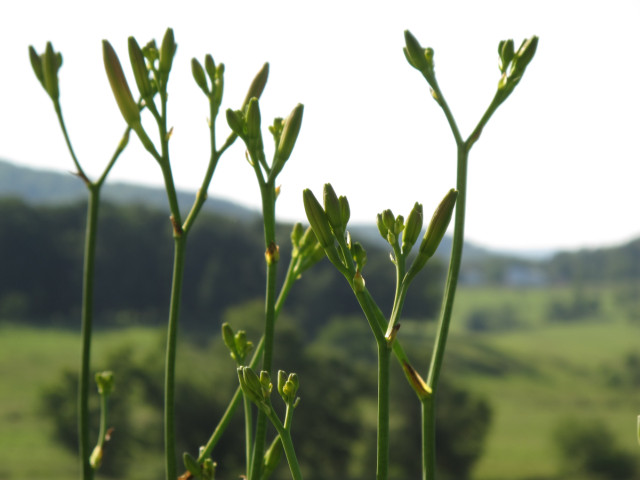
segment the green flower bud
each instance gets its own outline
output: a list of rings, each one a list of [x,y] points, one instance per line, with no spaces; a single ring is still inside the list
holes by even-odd
[[[340,196],[339,199],[342,223],[346,229],[346,227],[350,218],[350,209],[348,201],[346,197],[344,196]]]
[[[114,386],[114,375],[112,371],[104,371],[95,374],[95,380],[97,384],[98,392],[101,395],[110,395],[113,390]]]
[[[515,63],[514,68],[518,69],[523,73],[526,68],[530,62],[533,58],[537,49],[538,41],[539,40],[537,36],[534,36],[530,38],[523,41],[515,55],[514,62]]]
[[[209,95],[210,92],[204,69],[200,63],[196,58],[193,58],[191,62],[192,71],[192,75],[196,83],[204,93],[205,95]]]
[[[177,49],[177,46],[175,42],[173,30],[168,28],[163,39],[159,54],[159,62],[158,71],[164,74],[165,80],[171,69],[173,60]]]
[[[283,395],[287,403],[292,403],[295,401],[296,395],[298,388],[298,383],[291,380],[291,376],[293,376],[297,379],[296,374],[292,373],[289,377],[285,384],[283,388]]]
[[[330,225],[335,233],[342,232],[345,226],[342,222],[342,215],[340,202],[331,184],[328,183],[324,185],[323,195],[324,207]]]
[[[311,227],[308,227],[304,232],[303,236],[300,240],[299,245],[301,253],[306,253],[306,251],[312,249],[318,245],[318,241]]]
[[[262,387],[262,393],[265,398],[269,397],[272,391],[272,384],[270,376],[268,372],[263,370],[264,371],[261,371],[259,379]]]
[[[264,398],[262,390],[262,385],[258,376],[250,367],[242,367],[242,366],[237,369],[240,385],[244,393],[250,400],[259,405],[264,402]]]
[[[285,371],[281,370],[278,371],[277,386],[278,392],[283,398],[286,401],[284,394],[284,387],[287,380],[287,375]]]
[[[404,35],[406,47],[403,50],[410,65],[420,71],[424,71],[428,69],[429,65],[425,56],[425,51],[413,34],[409,30],[405,30]]]
[[[284,162],[288,160],[291,154],[300,131],[304,108],[302,104],[298,104],[285,120],[276,154],[278,160]]]
[[[202,475],[202,469],[200,465],[195,458],[191,456],[187,451],[183,455],[183,461],[186,469],[196,478],[200,478]]]
[[[395,228],[395,217],[390,209],[389,209],[382,211],[382,219],[387,230],[393,232]]]
[[[407,219],[402,239],[402,250],[404,254],[408,253],[419,237],[423,223],[423,211],[421,203],[416,202]]]
[[[248,104],[245,117],[246,121],[246,135],[248,142],[262,145],[260,128],[261,122],[261,118],[258,99],[253,97]]]
[[[395,220],[393,231],[397,238],[404,229],[404,217],[400,214]]]
[[[59,96],[58,71],[62,64],[62,57],[60,53],[54,51],[51,42],[48,42],[44,53],[42,57],[42,61],[44,84],[45,89],[54,102],[58,100]]]
[[[318,242],[325,248],[332,246],[334,243],[334,236],[333,236],[327,215],[316,198],[311,190],[305,189],[303,192],[303,201],[306,215],[312,229],[317,238]]]
[[[365,250],[359,242],[354,242],[351,247],[351,253],[354,261],[356,262],[357,270],[361,272],[367,261],[367,255]]]
[[[207,73],[211,81],[213,82],[216,76],[216,66],[213,57],[209,54],[208,53],[205,57],[205,64],[204,66]]]
[[[140,124],[140,114],[138,106],[131,93],[118,58],[110,43],[106,40],[103,40],[103,57],[105,68],[110,85],[121,113],[127,124],[133,128]]]
[[[363,292],[365,288],[365,281],[360,271],[357,271],[353,279],[353,288],[355,292]]]
[[[202,480],[215,480],[215,472],[217,465],[210,457],[204,460],[202,467]]]
[[[420,247],[420,253],[429,257],[433,256],[443,237],[451,220],[458,193],[456,189],[451,189],[438,206],[430,222]]]
[[[385,224],[384,221],[382,213],[378,214],[377,213],[376,222],[380,234],[386,241],[387,237],[388,229]]]
[[[300,222],[295,223],[291,233],[291,241],[294,251],[297,251],[300,247],[300,241],[304,234],[304,230]]]
[[[265,453],[264,457],[262,473],[262,478],[271,478],[273,473],[279,464],[282,458],[284,452],[284,448],[281,440],[279,436],[276,436],[272,443]]]
[[[212,85],[213,97],[214,95],[213,102],[218,109],[222,102],[222,98],[224,90],[224,75],[225,67],[223,63],[220,63],[216,68],[214,77]]]
[[[101,465],[103,456],[103,445],[96,445],[93,450],[89,458],[89,462],[93,470],[99,469]]]
[[[35,75],[43,87],[45,88],[43,67],[42,63],[42,58],[37,53],[33,46],[29,46],[29,53],[31,65]]]
[[[499,68],[502,73],[506,73],[508,67],[512,60],[514,56],[514,43],[512,39],[500,41],[498,51],[500,57],[500,61]]]
[[[263,92],[267,82],[269,71],[269,64],[266,62],[258,73],[254,78],[250,86],[242,105],[242,110],[248,104],[251,98],[260,98]]]
[[[226,321],[222,325],[222,337],[225,344],[230,351],[231,356],[236,362],[240,363],[239,359],[240,355],[237,349],[235,336],[232,328]]]
[[[148,69],[142,51],[134,37],[128,37],[128,46],[130,61],[138,89],[142,98],[147,98],[153,96],[153,90],[150,83]]]
[[[246,125],[244,116],[242,111],[229,109],[226,112],[226,116],[228,124],[232,131],[237,135],[242,138],[246,138]]]

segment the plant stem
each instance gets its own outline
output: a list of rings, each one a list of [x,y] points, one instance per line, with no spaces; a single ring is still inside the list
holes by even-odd
[[[91,340],[92,334],[95,257],[100,196],[100,188],[88,183],[89,189],[89,197],[88,201],[83,276],[82,310],[81,319],[81,339],[82,345],[80,374],[78,394],[79,450],[82,466],[82,479],[92,480],[94,472],[89,461],[91,453],[91,445],[89,431],[89,412],[88,403],[90,379]]]
[[[386,341],[378,344],[378,413],[377,436],[377,457],[376,480],[386,480],[388,475],[389,445],[389,382],[390,350]]]
[[[174,480],[177,476],[176,457],[175,434],[175,370],[177,343],[178,325],[186,246],[186,236],[174,232],[174,260],[167,340],[165,371],[165,409],[164,413],[166,476],[167,480]]]
[[[302,480],[302,476],[289,430],[283,425],[275,413],[274,413],[272,408],[269,418],[279,434],[291,472],[293,480]]]

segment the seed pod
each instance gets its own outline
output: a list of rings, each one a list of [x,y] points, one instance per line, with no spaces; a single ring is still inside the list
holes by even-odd
[[[133,127],[140,124],[140,114],[137,103],[134,100],[123,72],[118,58],[112,46],[107,40],[103,40],[103,57],[105,68],[110,85],[119,108],[123,117],[128,125]]]

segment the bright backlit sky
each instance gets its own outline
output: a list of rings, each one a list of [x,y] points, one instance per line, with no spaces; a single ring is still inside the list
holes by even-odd
[[[172,158],[177,186],[194,190],[200,183],[208,157],[207,102],[191,78],[190,59],[210,53],[226,66],[224,108],[238,108],[252,77],[266,60],[271,64],[271,75],[261,103],[263,123],[288,114],[298,102],[305,104],[303,127],[295,151],[279,178],[283,187],[277,211],[281,220],[304,220],[301,190],[309,186],[320,196],[323,184],[329,182],[350,200],[353,222],[372,222],[385,207],[405,216],[416,200],[424,204],[426,218],[455,181],[455,145],[442,111],[431,98],[425,80],[406,63],[402,51],[404,30],[409,28],[424,46],[434,47],[437,79],[466,139],[493,96],[499,78],[497,48],[499,40],[513,37],[516,43],[534,34],[540,37],[537,54],[515,92],[499,109],[470,153],[467,239],[488,247],[513,250],[591,247],[618,244],[640,235],[640,156],[637,145],[640,138],[640,1],[445,1],[441,2],[305,1],[113,1],[105,2],[81,1],[28,1],[7,3],[0,18],[0,157],[27,166],[69,171],[72,165],[49,100],[32,73],[27,54],[30,43],[41,52],[49,39],[65,58],[60,74],[62,107],[74,146],[88,173],[100,174],[125,127],[104,75],[100,40],[109,39],[127,68],[127,36],[134,35],[142,46],[153,37],[160,41],[167,27],[174,28],[178,49],[170,82],[170,124],[174,126]],[[222,159],[208,193],[257,207],[260,200],[255,179],[239,141]],[[109,178],[161,186],[160,170],[134,139]],[[220,138],[225,138],[229,129],[222,115],[218,122]]]

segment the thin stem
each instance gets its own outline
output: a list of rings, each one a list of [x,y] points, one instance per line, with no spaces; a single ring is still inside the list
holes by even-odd
[[[386,480],[388,476],[389,446],[389,378],[390,350],[386,342],[378,343],[378,413],[377,436],[377,457],[376,480]]]
[[[247,478],[251,478],[251,466],[253,451],[252,434],[252,415],[251,400],[244,395],[243,396],[244,411],[245,423],[245,451],[247,471]]]
[[[83,273],[82,311],[81,318],[81,338],[82,345],[80,374],[78,394],[79,446],[79,451],[82,464],[82,479],[89,480],[93,478],[94,471],[90,464],[91,446],[89,428],[90,424],[88,402],[89,395],[90,375],[91,341],[92,333],[95,259],[100,195],[100,189],[88,183],[89,189],[89,195],[87,213],[87,222],[85,238],[85,247]]]
[[[435,397],[432,395],[427,398],[421,399],[422,445],[422,480],[435,480],[435,465],[436,461],[435,454]],[[434,446],[431,448],[426,448],[426,446]]]
[[[175,434],[175,370],[177,343],[178,325],[186,246],[186,237],[182,235],[174,235],[174,260],[167,340],[165,372],[165,397],[164,420],[165,436],[166,474],[167,480],[174,480],[177,476]]]
[[[289,430],[285,428],[285,427],[272,409],[269,418],[276,429],[281,439],[282,443],[292,476],[293,480],[302,480],[302,476]]]
[[[59,101],[54,101],[54,108],[65,140],[66,144],[75,166],[77,170],[77,174],[86,184],[91,183],[82,168],[73,148],[63,117],[61,107]]]

